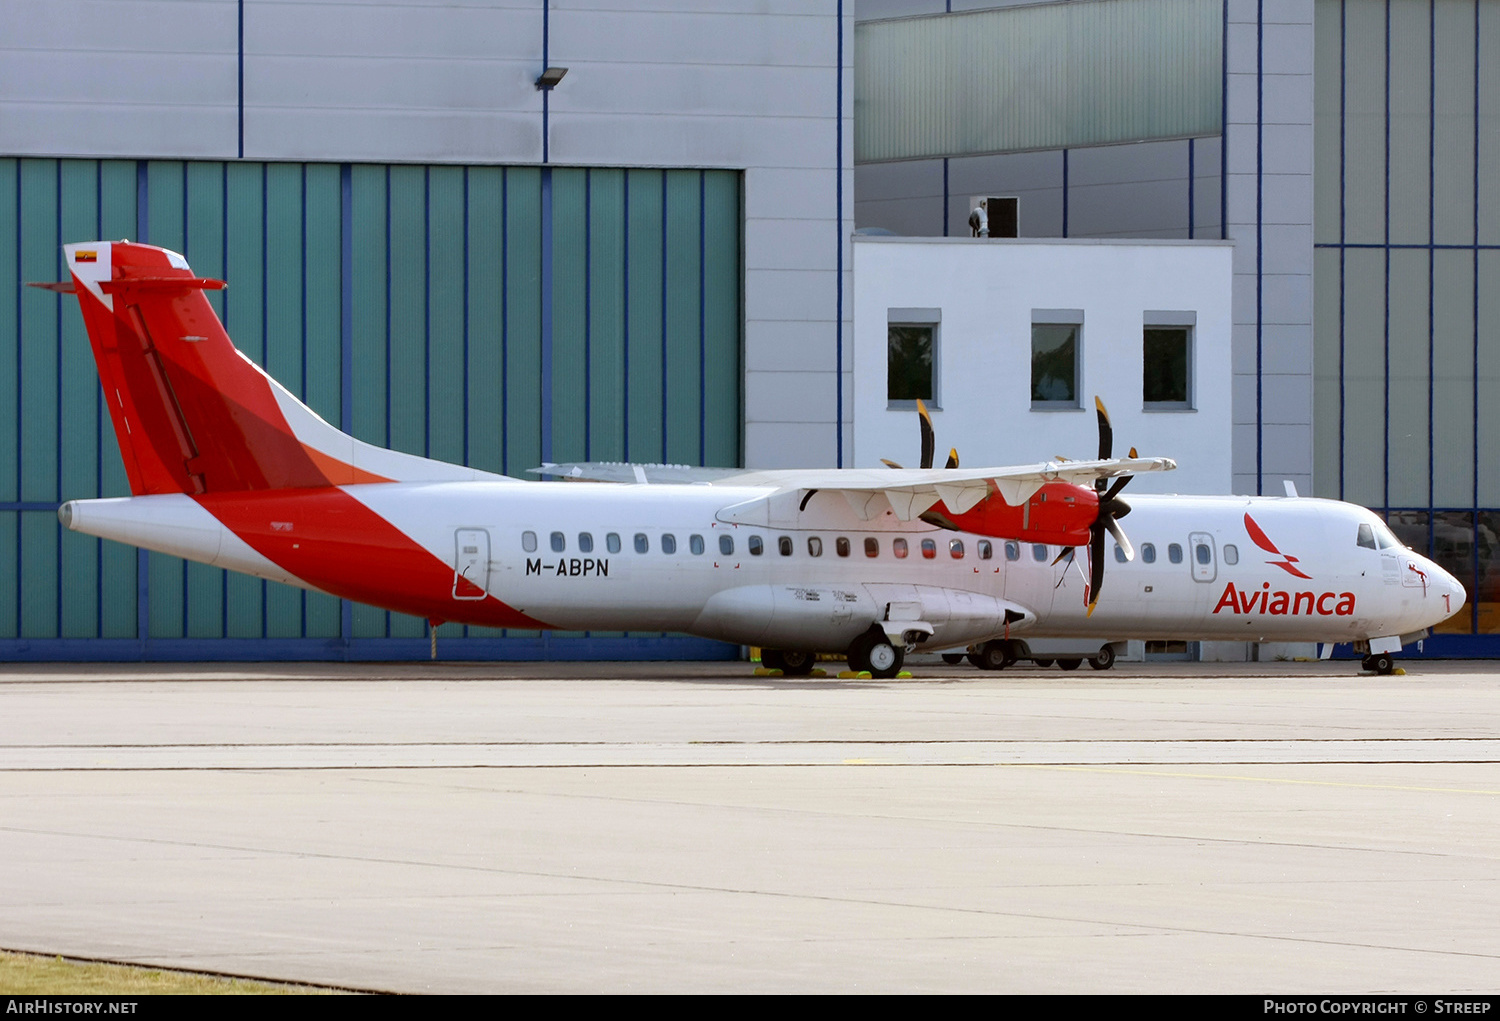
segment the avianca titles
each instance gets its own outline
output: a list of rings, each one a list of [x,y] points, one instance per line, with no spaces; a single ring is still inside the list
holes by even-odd
[[[489,626],[583,630],[665,630],[763,647],[791,673],[809,670],[815,653],[843,653],[853,667],[890,677],[908,650],[970,647],[998,665],[1012,636],[1354,642],[1387,670],[1391,652],[1462,608],[1465,591],[1445,570],[1399,543],[1378,516],[1359,506],[1313,498],[1119,496],[1133,474],[1176,467],[1168,458],[1112,457],[1108,420],[1101,404],[1099,459],[995,468],[932,467],[928,449],[919,468],[757,471],[586,465],[549,467],[554,474],[626,481],[612,485],[525,481],[374,447],[333,428],[234,348],[203,292],[223,283],[195,276],[180,254],[141,244],[99,241],[64,246],[72,280],[43,287],[77,295],[133,496],[66,502],[58,515],[73,530],[426,618]],[[1118,523],[1130,512],[1133,543]]]

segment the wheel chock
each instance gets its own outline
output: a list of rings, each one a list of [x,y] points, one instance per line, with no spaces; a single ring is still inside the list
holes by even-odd
[[[779,669],[770,669],[763,667],[757,667],[754,672],[754,676],[761,677],[779,677],[783,676],[783,671]]]

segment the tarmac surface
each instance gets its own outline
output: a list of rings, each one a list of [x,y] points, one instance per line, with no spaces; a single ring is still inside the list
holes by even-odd
[[[383,991],[536,992],[1495,993],[1500,973],[1500,664],[1415,662],[1407,676],[1360,676],[1356,663],[1120,664],[1112,672],[922,667],[910,681],[755,678],[747,664],[0,665],[0,947]]]

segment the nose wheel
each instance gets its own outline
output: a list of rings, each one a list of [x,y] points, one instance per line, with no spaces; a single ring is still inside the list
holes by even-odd
[[[1394,658],[1388,653],[1379,653],[1365,656],[1362,661],[1363,669],[1380,675],[1389,675],[1393,673],[1395,666]]]

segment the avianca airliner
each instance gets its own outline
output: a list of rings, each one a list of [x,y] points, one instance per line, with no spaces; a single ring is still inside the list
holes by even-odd
[[[1003,667],[1021,636],[1355,642],[1370,669],[1390,671],[1391,654],[1464,606],[1463,587],[1437,565],[1401,545],[1376,515],[1355,505],[1317,499],[1141,496],[1128,505],[1118,494],[1134,474],[1176,467],[1169,458],[1111,457],[1108,419],[1100,405],[1100,458],[999,468],[931,468],[930,451],[919,469],[677,470],[682,485],[658,484],[674,470],[639,466],[552,466],[554,474],[627,480],[611,485],[524,481],[370,446],[332,427],[235,349],[203,292],[224,284],[195,276],[181,255],[148,245],[101,241],[64,246],[72,280],[39,286],[77,295],[133,496],[66,502],[58,514],[69,529],[441,622],[524,628],[673,631],[760,647],[789,674],[809,671],[817,653],[845,654],[852,668],[891,677],[909,650],[966,648],[979,666]],[[1132,511],[1133,544],[1117,520]]]

